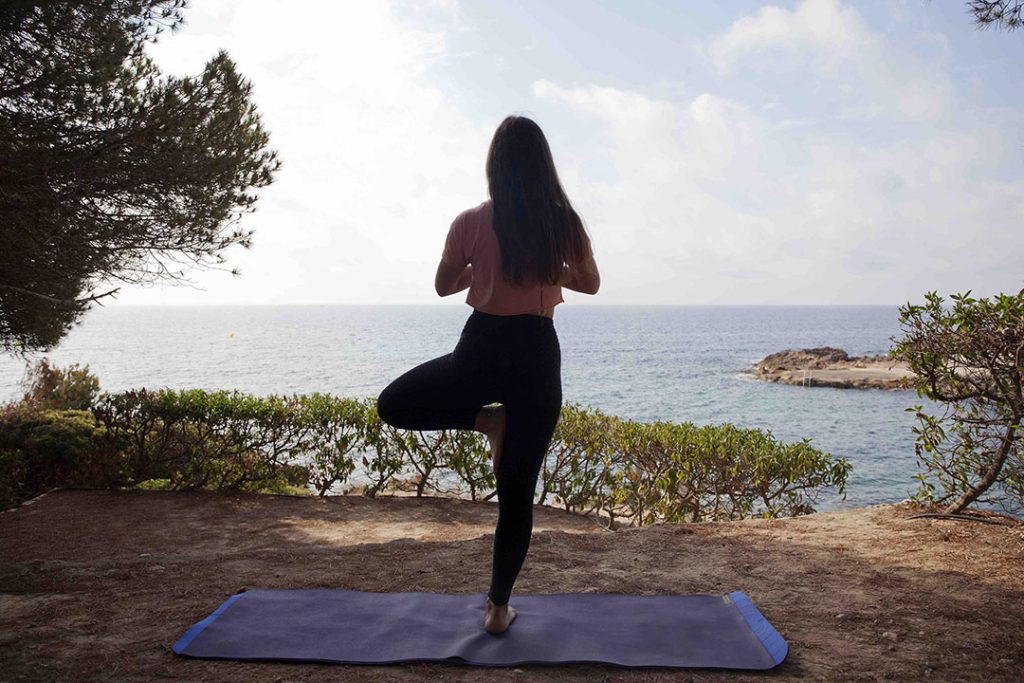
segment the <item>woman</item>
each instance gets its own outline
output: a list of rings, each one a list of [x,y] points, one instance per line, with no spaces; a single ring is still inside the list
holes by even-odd
[[[451,225],[434,280],[439,297],[468,289],[466,302],[473,308],[454,350],[409,370],[384,389],[377,400],[380,419],[398,428],[427,430],[458,429],[481,431],[488,437],[496,479],[499,510],[484,627],[490,634],[504,633],[517,614],[507,602],[531,541],[533,500],[537,479],[559,416],[562,401],[559,345],[553,322],[554,307],[562,301],[562,286],[592,295],[598,291],[600,279],[588,234],[560,184],[548,143],[541,129],[529,118],[509,116],[497,128],[489,149],[486,168],[490,199],[461,213]]]

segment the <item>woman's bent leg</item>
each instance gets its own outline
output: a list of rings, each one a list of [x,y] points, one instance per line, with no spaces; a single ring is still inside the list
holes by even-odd
[[[396,379],[383,390],[377,400],[378,415],[386,423],[401,429],[420,429],[424,430],[453,429],[473,430],[479,409],[488,402],[481,397],[482,393],[454,363],[450,353],[416,366]]]
[[[494,542],[491,586],[488,595],[494,604],[500,606],[508,603],[513,586],[523,564],[529,548],[532,534],[534,493],[540,470],[560,414],[560,406],[544,407],[514,403],[506,406],[506,436],[501,460],[497,474],[497,486],[499,513]]]

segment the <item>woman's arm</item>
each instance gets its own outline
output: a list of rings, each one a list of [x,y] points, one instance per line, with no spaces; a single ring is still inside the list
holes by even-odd
[[[453,266],[441,259],[435,277],[435,289],[439,296],[443,297],[466,289],[470,286],[472,279],[472,266],[468,265],[461,269],[456,266]]]
[[[571,268],[568,264],[563,265],[563,271],[559,284],[572,290],[591,295],[596,294],[600,287],[600,276],[597,265],[592,253],[575,268]]]

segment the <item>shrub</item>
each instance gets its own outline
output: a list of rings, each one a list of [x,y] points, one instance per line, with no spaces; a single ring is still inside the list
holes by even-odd
[[[369,408],[366,402],[348,398],[338,398],[327,394],[315,393],[296,397],[297,405],[296,427],[304,436],[299,451],[304,454],[307,464],[307,479],[320,496],[325,496],[334,485],[346,482],[356,467],[354,454],[364,448],[366,414]]]
[[[98,378],[89,372],[89,366],[79,367],[76,363],[64,369],[51,366],[47,358],[43,358],[29,368],[22,383],[26,390],[22,401],[40,409],[89,410],[101,390]]]
[[[604,489],[611,483],[611,471],[621,461],[622,431],[623,421],[606,415],[595,409],[582,407],[577,403],[564,405],[540,476],[542,488],[539,502],[544,504],[549,493],[562,506],[569,511],[589,513],[603,511],[614,519],[614,510],[608,506],[609,498]]]
[[[364,446],[375,454],[371,461],[364,452],[361,461],[370,482],[363,490],[363,494],[373,498],[402,471],[408,450],[412,445],[402,430],[395,429],[381,420],[377,411],[375,402],[371,402],[364,414],[363,432]]]
[[[238,392],[191,390],[176,391],[167,389],[154,392],[143,389],[104,396],[94,410],[97,418],[105,426],[103,451],[120,454],[121,481],[128,485],[151,479],[169,479],[172,489],[209,489],[219,491],[250,490],[289,481],[285,467],[301,443],[302,429],[296,419],[296,401],[277,396],[256,397]]]
[[[925,294],[926,304],[900,306],[901,336],[890,353],[895,358],[907,362],[914,374],[913,385],[919,397],[926,396],[941,405],[941,415],[927,414],[921,404],[908,409],[918,418],[915,449],[922,472],[917,476],[920,486],[915,498],[921,504],[943,506],[946,512],[957,513],[976,501],[997,505],[1012,513],[1024,509],[1024,466],[1021,449],[1022,420],[1024,408],[1024,289],[1015,295],[999,294],[991,299],[970,297],[970,292],[951,295],[953,307],[943,306],[944,299],[935,292]]]
[[[543,471],[542,503],[550,492],[567,510],[604,515],[612,528],[618,519],[637,526],[658,522],[691,522],[726,519],[740,519],[756,515],[772,517],[813,512],[813,504],[824,488],[836,488],[842,495],[851,467],[845,459],[835,459],[810,445],[808,439],[794,445],[777,442],[768,431],[742,429],[730,424],[699,426],[688,423],[657,422],[645,423],[624,420],[573,404],[565,406]]]
[[[430,491],[448,493],[439,475],[446,470],[456,476],[455,492],[486,501],[496,495],[488,443],[482,433],[454,430],[427,432],[396,429],[380,421],[374,400],[340,398],[325,394],[256,397],[235,391],[141,389],[100,396],[90,411],[39,411],[27,403],[6,408],[0,431],[0,460],[11,474],[0,483],[1,499],[14,499],[42,486],[82,484],[154,489],[295,492],[310,487],[322,496],[349,479],[361,463],[366,480],[364,495],[375,496],[405,472],[412,474],[417,496]],[[613,528],[618,520],[632,525],[794,514],[811,511],[816,494],[828,486],[844,490],[849,464],[813,448],[808,442],[781,444],[767,432],[724,425],[698,427],[689,423],[641,423],[620,419],[577,404],[565,405],[540,476],[540,503],[550,501],[574,512],[602,515]]]
[[[0,503],[6,508],[58,486],[87,486],[96,484],[87,465],[92,457],[94,443],[99,428],[90,412],[77,410],[39,410],[27,403],[5,406],[0,413],[0,481]]]
[[[25,486],[26,474],[20,450],[7,448],[0,448],[0,511],[17,506],[23,501],[31,497],[27,492]]]
[[[611,466],[610,504],[604,503],[612,524],[616,515],[624,517],[634,526],[664,521],[674,523],[747,518],[754,515],[773,517],[813,512],[813,504],[823,488],[834,488],[843,494],[851,466],[846,460],[833,458],[810,445],[807,440],[794,444],[778,443],[769,432],[753,429],[742,429],[730,424],[698,426],[688,423],[620,423],[615,430],[623,457]]]
[[[485,436],[481,433],[461,430],[448,430],[443,433],[444,441],[442,450],[443,458],[440,466],[453,472],[461,482],[454,492],[460,496],[467,492],[471,500],[489,500],[496,495],[496,479],[493,471],[489,445]],[[482,492],[490,491],[481,498]]]

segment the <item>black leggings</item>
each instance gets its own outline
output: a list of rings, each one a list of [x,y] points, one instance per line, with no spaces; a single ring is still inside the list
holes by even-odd
[[[481,407],[493,403],[503,403],[506,413],[506,431],[496,478],[499,510],[494,542],[491,585],[488,595],[495,605],[506,605],[529,548],[532,533],[534,494],[539,473],[558,420],[562,401],[560,349],[552,318],[533,315],[497,316],[473,310],[453,351],[417,366],[397,378],[380,393],[377,406],[381,420],[397,428],[425,430],[455,429],[472,430]]]

